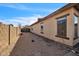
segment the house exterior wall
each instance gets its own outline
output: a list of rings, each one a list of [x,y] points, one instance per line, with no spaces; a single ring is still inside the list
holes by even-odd
[[[78,17],[78,36],[79,37],[79,11],[77,11],[74,7],[73,9],[73,13],[77,15]],[[79,38],[78,38],[77,39],[73,40],[73,45],[77,44],[78,42],[79,44]],[[74,18],[73,19],[74,21]]]
[[[31,26],[31,28],[32,28],[34,29],[30,31],[34,33],[45,37],[58,42],[71,46],[75,45],[74,44],[74,39],[73,41],[74,35],[74,27],[73,16],[74,12],[78,12],[72,7],[71,8],[64,10],[60,13],[56,14],[49,18],[45,20]],[[57,19],[55,19],[64,15],[67,15],[65,14],[69,14],[67,17],[67,36],[69,39],[69,40],[62,38],[56,37],[57,33]],[[43,22],[44,28],[43,32],[45,33],[43,34],[39,33],[41,32],[40,29],[40,23]],[[76,40],[75,43],[77,43]]]

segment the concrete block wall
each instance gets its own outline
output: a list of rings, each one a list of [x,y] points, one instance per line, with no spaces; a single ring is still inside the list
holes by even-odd
[[[20,27],[15,27],[11,25],[2,24],[1,22],[0,27],[0,55],[5,56],[9,55],[15,45],[17,41],[20,36],[19,33],[20,35]]]

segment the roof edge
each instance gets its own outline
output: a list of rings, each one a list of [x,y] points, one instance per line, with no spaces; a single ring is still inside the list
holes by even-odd
[[[61,12],[62,11],[69,8],[72,7],[78,4],[78,3],[70,3],[60,8],[47,16],[45,16],[46,17],[40,18],[40,19],[42,19],[41,21],[38,21],[34,23],[31,25],[30,26],[34,25],[44,20],[49,18],[52,17],[54,15]],[[39,19],[39,18],[38,19]]]

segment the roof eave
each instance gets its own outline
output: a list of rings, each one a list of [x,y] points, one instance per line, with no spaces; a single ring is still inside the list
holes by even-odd
[[[74,6],[78,4],[79,3],[70,3],[64,6],[52,13],[47,16],[46,16],[43,18],[41,18],[42,20],[43,21],[49,18],[58,13],[59,13],[64,10]],[[29,26],[32,26],[42,21],[38,21],[36,22]]]

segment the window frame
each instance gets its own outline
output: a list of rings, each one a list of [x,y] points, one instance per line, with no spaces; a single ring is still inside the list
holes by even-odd
[[[79,15],[78,17],[74,12],[73,22],[74,20],[74,40],[78,38],[78,19]],[[77,17],[77,23],[75,23],[75,17]],[[77,26],[77,29],[75,29],[75,26]],[[77,31],[77,32],[76,33],[76,31]]]
[[[57,34],[56,37],[64,38],[64,39],[68,39],[69,40],[69,38],[67,37],[67,17],[69,14],[56,18],[57,19]],[[63,32],[65,32],[65,34],[63,33],[61,35],[59,35],[60,33],[58,33],[58,31],[60,31],[61,28],[61,32],[63,28],[62,27],[65,26],[66,27]],[[58,21],[62,22],[62,24],[60,24],[61,27],[60,27],[60,29],[59,29],[59,24],[58,24]],[[63,24],[63,22],[65,22],[65,25]],[[64,20],[65,20],[65,21]],[[63,24],[63,25],[62,24]],[[63,35],[64,34],[64,35]]]
[[[43,22],[41,22],[40,25],[41,32],[39,33],[44,34],[43,30],[44,30]]]

